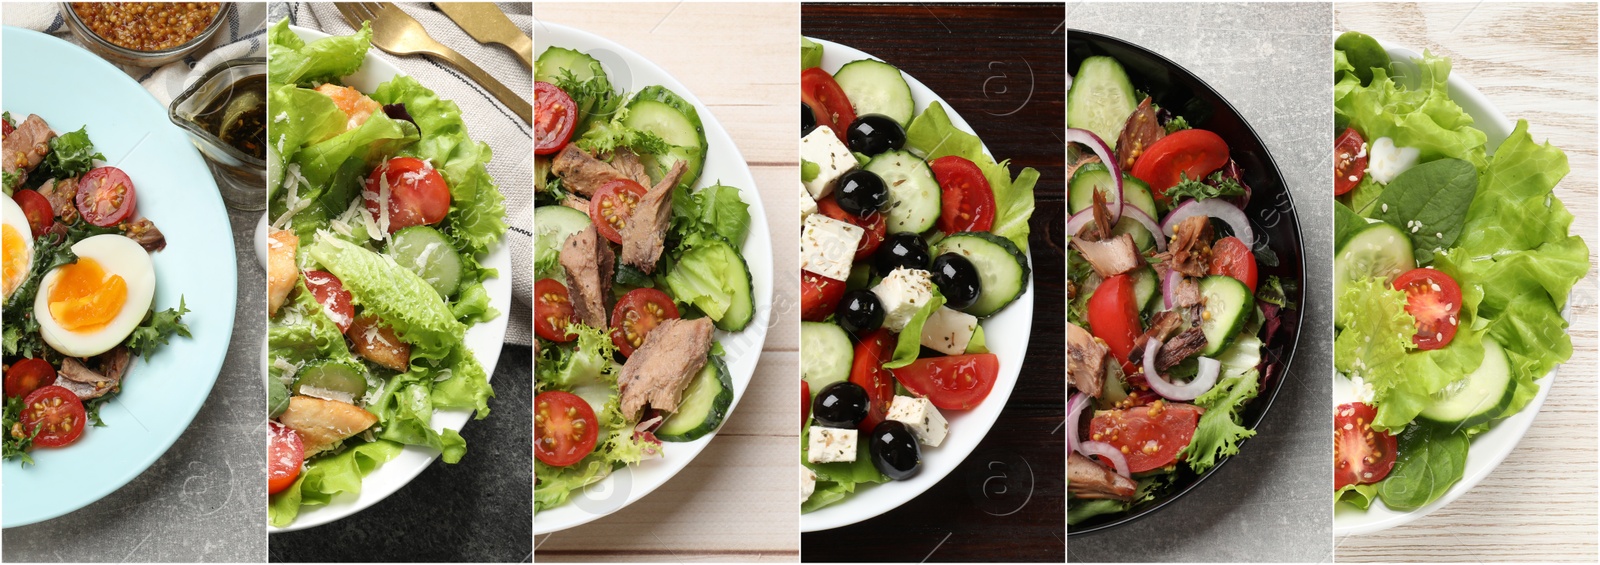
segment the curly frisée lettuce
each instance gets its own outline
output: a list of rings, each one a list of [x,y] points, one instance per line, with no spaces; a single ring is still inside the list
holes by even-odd
[[[540,349],[536,366],[535,395],[550,390],[562,390],[579,396],[591,405],[599,424],[599,433],[594,450],[580,461],[566,467],[557,467],[535,460],[535,512],[562,505],[569,499],[572,492],[598,482],[615,470],[659,455],[659,445],[635,435],[633,425],[621,412],[617,378],[620,368],[612,359],[617,350],[608,332],[574,323],[567,328],[578,336],[573,347],[546,347]]]

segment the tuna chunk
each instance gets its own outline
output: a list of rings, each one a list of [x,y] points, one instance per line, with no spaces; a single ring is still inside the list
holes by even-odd
[[[1134,270],[1143,264],[1143,259],[1130,234],[1123,234],[1119,236],[1098,241],[1092,241],[1079,237],[1073,238],[1070,243],[1101,277],[1107,278]]]
[[[650,186],[647,175],[641,183],[633,174],[643,174],[643,166],[639,165],[637,157],[633,157],[630,164],[625,156],[623,166],[629,170],[625,172],[610,163],[589,154],[574,144],[569,144],[552,160],[552,172],[562,179],[563,187],[584,197],[592,197],[605,184],[611,181],[620,179],[638,182],[643,186]]]
[[[124,346],[119,346],[104,354],[91,359],[94,369],[88,367],[74,358],[68,357],[63,360],[56,384],[71,391],[82,400],[87,400],[100,397],[117,390],[131,360],[131,352]]]
[[[705,364],[712,343],[713,325],[707,317],[692,320],[667,319],[650,331],[644,342],[625,363],[618,379],[623,414],[632,421],[637,421],[646,405],[663,412],[675,412],[681,399],[681,394]]]
[[[1214,236],[1208,216],[1192,216],[1179,223],[1174,229],[1174,235],[1165,256],[1169,267],[1189,277],[1202,277],[1207,275],[1211,253],[1211,244]]]
[[[19,185],[26,179],[27,173],[35,169],[50,151],[48,142],[56,136],[43,119],[36,115],[30,114],[23,122],[17,125],[14,131],[0,142],[0,157],[3,161],[3,171],[17,175]]]
[[[137,242],[148,252],[155,252],[164,249],[166,244],[164,236],[148,218],[142,218],[123,225],[124,235]]]
[[[1101,395],[1107,366],[1108,349],[1104,344],[1098,341],[1087,331],[1075,324],[1069,324],[1068,335],[1069,356],[1068,363],[1068,371],[1069,381],[1077,390],[1096,398]]]
[[[672,192],[687,168],[683,161],[677,161],[668,174],[642,197],[622,228],[622,262],[637,268],[647,274],[652,273],[664,247],[665,236],[671,220]]]
[[[75,202],[78,185],[76,178],[48,180],[41,185],[38,191],[44,196],[50,204],[57,218],[63,223],[72,223],[79,217]]]
[[[599,234],[596,227],[591,224],[587,228],[568,237],[558,258],[566,273],[568,288],[576,319],[580,322],[594,328],[607,328],[607,299],[610,295],[614,269],[615,257],[609,242]]]
[[[1100,499],[1131,500],[1137,489],[1137,484],[1132,479],[1119,475],[1115,471],[1088,457],[1078,453],[1070,453],[1068,463],[1068,487],[1070,495],[1083,499]]]

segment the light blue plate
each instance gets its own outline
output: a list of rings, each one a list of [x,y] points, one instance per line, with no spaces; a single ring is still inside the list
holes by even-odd
[[[31,454],[37,464],[24,467],[13,461],[0,466],[0,525],[9,528],[54,518],[91,504],[128,483],[155,462],[186,429],[209,395],[229,347],[237,300],[236,261],[228,216],[206,164],[185,133],[168,121],[166,109],[125,73],[89,52],[60,39],[24,29],[5,27],[0,33],[0,88],[5,93],[0,105],[19,120],[38,113],[60,134],[85,126],[106,163],[124,170],[136,185],[138,213],[153,220],[166,237],[167,248],[152,255],[157,282],[155,308],[176,308],[181,295],[190,311],[184,318],[194,337],[177,337],[147,360],[135,360],[119,396],[102,407],[101,415],[106,427],[88,429],[77,443],[62,449],[37,449]],[[259,375],[233,375],[237,378],[259,379]]]

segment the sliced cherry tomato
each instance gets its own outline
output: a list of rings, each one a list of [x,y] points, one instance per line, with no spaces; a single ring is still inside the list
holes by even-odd
[[[575,322],[573,307],[568,290],[562,283],[554,279],[546,278],[537,280],[535,286],[536,308],[535,333],[541,338],[556,342],[569,342],[577,338],[576,334],[567,331],[567,327]]]
[[[25,358],[14,362],[6,372],[4,380],[4,392],[7,397],[16,398],[25,397],[39,388],[52,385],[56,382],[57,372],[53,366],[46,360],[38,358]]]
[[[136,191],[130,178],[122,171],[115,167],[106,166],[92,169],[80,178],[74,202],[83,219],[94,226],[109,227],[132,219],[136,212]]]
[[[1252,292],[1256,291],[1258,280],[1257,265],[1252,250],[1238,238],[1230,236],[1219,240],[1213,245],[1213,253],[1208,273],[1212,275],[1225,275],[1236,279],[1248,286]]]
[[[894,396],[894,374],[881,365],[892,358],[896,342],[894,334],[883,328],[879,328],[865,337],[862,341],[855,346],[850,381],[859,385],[866,390],[869,400],[869,410],[858,429],[869,432],[885,419]]]
[[[1457,333],[1462,297],[1462,292],[1457,282],[1447,274],[1432,268],[1417,268],[1398,276],[1393,284],[1394,288],[1406,292],[1408,299],[1406,309],[1416,320],[1417,332],[1412,339],[1419,349],[1426,350],[1440,349],[1448,345]]]
[[[1197,128],[1175,132],[1150,145],[1136,161],[1132,170],[1133,175],[1148,184],[1158,200],[1167,203],[1166,190],[1178,184],[1182,178],[1200,180],[1229,162],[1229,151],[1226,142],[1215,133]]]
[[[996,212],[996,205],[992,188],[977,165],[964,157],[949,155],[933,160],[929,165],[941,189],[941,214],[937,224],[939,230],[948,234],[970,231],[989,231],[992,227]]]
[[[836,281],[808,271],[802,271],[801,275],[802,305],[802,320],[815,322],[822,321],[834,312],[846,289],[845,281]]]
[[[0,120],[0,135],[10,135],[15,129],[13,125],[10,121],[4,120]]]
[[[535,130],[535,155],[546,155],[558,152],[566,146],[573,134],[577,119],[577,104],[560,88],[547,82],[537,81],[534,88],[535,114],[534,126]]]
[[[590,215],[600,234],[615,243],[622,243],[621,231],[638,203],[646,193],[647,188],[632,180],[616,179],[601,186],[590,201]]]
[[[85,408],[76,394],[63,387],[51,385],[38,388],[25,398],[19,421],[25,433],[37,433],[33,440],[33,445],[39,447],[61,447],[72,444],[80,438],[87,424]]]
[[[593,451],[598,435],[598,425],[596,417],[588,402],[574,394],[563,391],[547,391],[536,396],[535,433],[535,454],[540,461],[551,466],[563,467],[576,463]]]
[[[269,421],[269,456],[268,460],[269,470],[269,495],[278,493],[293,485],[299,476],[305,457],[303,440],[296,431],[274,421]]]
[[[611,319],[611,336],[619,351],[624,356],[631,356],[636,349],[643,344],[649,332],[655,328],[663,320],[679,318],[680,314],[671,296],[662,291],[651,288],[638,288],[629,292],[620,299],[614,309]]]
[[[1090,422],[1090,440],[1107,442],[1124,453],[1131,473],[1141,473],[1175,464],[1179,451],[1190,443],[1203,410],[1193,405],[1160,400],[1147,405],[1119,410],[1097,411]]]
[[[843,210],[837,203],[832,194],[822,199],[817,201],[819,212],[830,218],[847,222],[862,228],[865,232],[859,242],[854,258],[857,262],[870,258],[886,237],[886,228],[885,214],[875,211],[864,217],[858,217]]]
[[[856,118],[854,109],[846,94],[830,74],[817,67],[812,67],[802,72],[801,85],[801,102],[811,108],[819,126],[827,126],[837,135],[841,142],[847,142],[847,128]]]
[[[382,223],[383,214],[387,212],[388,223],[387,232],[393,233],[401,229],[417,225],[433,225],[443,220],[451,205],[451,195],[446,181],[428,162],[410,157],[397,157],[388,160],[372,171],[366,180],[363,194],[366,210]],[[381,207],[380,202],[386,188],[389,194],[386,207]]]
[[[1387,476],[1396,462],[1398,441],[1395,435],[1370,429],[1376,413],[1374,407],[1359,402],[1341,405],[1336,409],[1334,425],[1336,438],[1334,464],[1335,490],[1353,484],[1369,484],[1378,482]]]
[[[348,332],[355,319],[351,293],[344,288],[341,280],[327,271],[313,270],[304,273],[306,284],[316,301],[322,305],[324,312],[338,327],[342,333]]]
[[[811,401],[809,386],[809,382],[802,379],[801,381],[802,385],[801,389],[802,395],[802,415],[801,426],[804,427],[809,418],[809,413]]]
[[[27,219],[34,238],[38,238],[54,225],[54,210],[48,199],[38,192],[33,190],[23,189],[15,192],[12,196],[13,200],[22,208]]]
[[[998,375],[999,365],[998,358],[992,353],[984,353],[922,358],[904,367],[891,370],[900,384],[913,393],[926,397],[938,408],[950,410],[967,410],[975,407],[983,401],[992,389]]]
[[[1095,290],[1088,303],[1088,320],[1092,334],[1105,342],[1109,350],[1117,360],[1123,364],[1126,371],[1132,373],[1132,367],[1127,362],[1137,336],[1142,332],[1132,278],[1127,273],[1105,279]]]
[[[1335,143],[1335,195],[1343,195],[1358,186],[1366,171],[1368,160],[1365,148],[1365,141],[1359,132],[1351,128],[1346,128]]]

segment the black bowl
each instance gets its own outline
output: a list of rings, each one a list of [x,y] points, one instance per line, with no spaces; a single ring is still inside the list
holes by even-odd
[[[1245,210],[1257,238],[1259,272],[1294,284],[1294,289],[1286,289],[1290,302],[1303,306],[1304,270],[1301,236],[1291,194],[1264,143],[1235,108],[1198,77],[1160,55],[1121,40],[1099,34],[1068,29],[1068,70],[1075,72],[1082,60],[1090,56],[1108,55],[1121,62],[1136,87],[1151,96],[1155,104],[1185,118],[1192,127],[1214,131],[1229,144],[1230,152],[1252,193]],[[1300,333],[1299,309],[1284,312],[1280,329],[1268,339],[1264,358],[1269,362],[1258,397],[1246,406],[1242,414],[1244,427],[1254,430],[1264,417],[1284,383]],[[1134,505],[1127,513],[1098,516],[1068,528],[1068,537],[1088,534],[1125,524],[1156,512],[1199,486],[1232,458],[1224,458],[1202,475],[1181,467],[1172,485],[1157,499]],[[1263,240],[1271,254],[1261,252]]]

